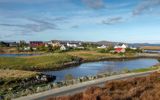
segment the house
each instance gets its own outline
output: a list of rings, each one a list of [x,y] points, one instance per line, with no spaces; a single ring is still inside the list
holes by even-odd
[[[53,47],[60,47],[61,45],[61,43],[57,40],[51,40],[53,41],[49,41],[48,44],[49,45],[51,45]]]
[[[130,49],[134,50],[138,50],[137,49],[136,47],[130,47]]]
[[[4,42],[10,47],[17,47],[18,45],[18,43],[16,42]]]
[[[51,44],[53,45],[51,46],[56,47],[60,47],[61,46],[60,42],[56,42]]]
[[[29,47],[24,47],[24,51],[28,51],[32,48]]]
[[[46,45],[41,41],[30,41],[30,47],[36,48],[37,47]]]
[[[44,44],[45,47],[49,47],[49,44],[47,43]]]
[[[120,53],[125,53],[126,51],[127,45],[123,44],[118,44],[120,45],[116,45],[115,48],[114,46],[115,52]]]
[[[124,48],[115,48],[115,52],[118,53],[125,53],[126,49]]]
[[[124,44],[119,44],[114,47],[115,48],[122,48],[126,49],[128,46]]]
[[[86,49],[82,46],[80,46],[76,48],[83,50]]]
[[[60,50],[64,51],[68,49],[63,45],[61,45]]]
[[[67,43],[67,46],[70,47],[77,48],[79,46],[77,44],[73,43]]]
[[[0,42],[0,46],[4,47],[2,46],[6,47],[9,47],[9,44],[5,42],[1,41]]]
[[[99,46],[96,48],[103,49],[107,48],[108,47],[104,45],[100,46]]]

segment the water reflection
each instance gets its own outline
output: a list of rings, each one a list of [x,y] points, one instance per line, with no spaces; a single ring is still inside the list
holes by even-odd
[[[52,71],[44,72],[45,74],[54,75],[55,75],[57,79],[55,80],[57,81],[64,80],[64,76],[68,74],[70,74],[74,76],[75,78],[88,75],[94,75],[100,73],[107,72],[120,71],[125,69],[126,68],[130,70],[140,68],[144,68],[152,66],[158,63],[158,60],[157,59],[147,58],[142,58],[138,59],[117,61],[106,61],[94,62],[86,63],[79,65],[79,66],[66,69],[58,71]]]

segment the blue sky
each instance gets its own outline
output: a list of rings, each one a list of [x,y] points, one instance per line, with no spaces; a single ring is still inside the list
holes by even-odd
[[[99,41],[103,40],[110,41],[135,42],[160,43],[160,0],[0,0],[0,40],[14,41],[21,40],[44,40],[44,41],[56,39],[59,40],[73,40],[94,41]]]

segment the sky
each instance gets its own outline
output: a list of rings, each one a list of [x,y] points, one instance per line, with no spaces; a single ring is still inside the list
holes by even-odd
[[[133,43],[160,43],[160,0],[0,0],[0,40],[12,41],[27,40],[25,41],[36,40],[40,40],[44,41],[53,40],[71,40],[92,41],[99,41],[103,40],[108,41],[115,41]]]

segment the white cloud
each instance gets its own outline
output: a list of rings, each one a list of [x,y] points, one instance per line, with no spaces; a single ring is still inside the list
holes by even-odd
[[[134,8],[133,15],[138,15],[146,11],[150,11],[152,8],[152,11],[155,7],[159,7],[160,5],[160,0],[143,0],[135,9]],[[156,8],[156,10],[157,10],[157,9]]]

